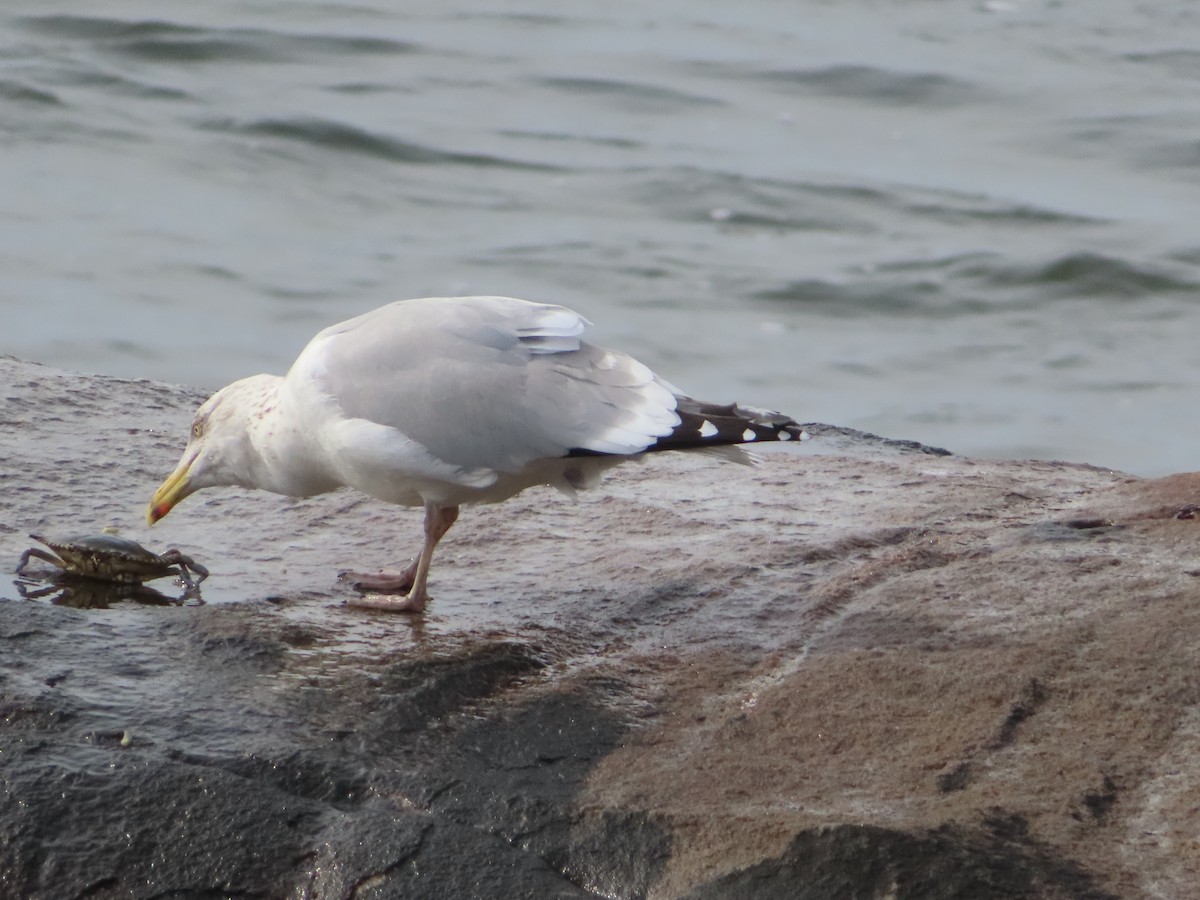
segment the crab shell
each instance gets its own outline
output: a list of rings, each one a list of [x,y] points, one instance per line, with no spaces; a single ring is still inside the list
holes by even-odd
[[[162,554],[155,554],[133,540],[104,534],[85,535],[56,540],[32,533],[30,537],[49,547],[57,556],[57,561],[48,554],[33,553],[47,561],[59,566],[68,574],[123,583],[139,583],[177,574],[190,588],[208,576],[207,570],[177,550],[169,550]],[[188,571],[195,571],[200,577],[193,583]]]

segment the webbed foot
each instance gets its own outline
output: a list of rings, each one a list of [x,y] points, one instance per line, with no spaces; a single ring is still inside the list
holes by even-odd
[[[355,590],[365,593],[408,593],[414,584],[417,566],[415,562],[403,571],[384,570],[374,573],[360,573],[346,570],[338,573],[337,580],[342,583],[349,583]]]
[[[345,602],[347,607],[387,612],[420,613],[424,611],[428,597],[424,595],[416,597],[411,595],[400,598],[391,597],[375,594],[367,594],[360,597],[349,598]]]

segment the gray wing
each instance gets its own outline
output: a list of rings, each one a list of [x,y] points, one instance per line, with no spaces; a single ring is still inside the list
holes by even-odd
[[[499,297],[402,300],[330,328],[318,335],[296,363],[318,378],[346,415],[396,429],[443,463],[464,468],[516,472],[537,459],[562,457],[573,451],[613,454],[640,453],[679,424],[674,391],[642,364],[623,354],[598,348],[579,340],[587,321],[567,308]]]

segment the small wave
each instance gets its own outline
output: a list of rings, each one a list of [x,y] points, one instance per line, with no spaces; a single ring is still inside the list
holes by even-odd
[[[470,12],[459,13],[454,18],[466,21],[495,21],[516,23],[528,27],[542,27],[551,28],[576,25],[582,20],[564,15],[545,13],[510,11],[475,10]]]
[[[45,106],[64,106],[63,101],[55,94],[44,89],[31,87],[14,81],[0,80],[0,98],[16,102]]]
[[[501,129],[498,133],[502,136],[549,142],[577,143],[622,149],[638,149],[644,146],[642,142],[626,138],[550,131],[537,131],[521,129]]]
[[[1042,293],[1060,297],[1103,297],[1129,299],[1155,294],[1178,292],[1195,292],[1200,289],[1200,284],[1170,275],[1161,269],[1089,252],[1082,252],[1063,256],[1049,262],[1028,266],[1000,266],[976,264],[959,269],[958,276],[976,278],[998,287],[1039,287]]]
[[[1200,163],[1200,141],[1188,140],[1161,144],[1140,154],[1139,161],[1142,166],[1152,169],[1162,169],[1183,170],[1193,177]]]
[[[227,267],[210,263],[201,263],[193,265],[192,270],[195,274],[208,278],[231,282],[239,282],[244,280],[242,275]]]
[[[871,227],[852,205],[845,202],[849,194],[832,194],[821,186],[781,179],[751,177],[741,174],[690,167],[678,167],[668,172],[650,170],[637,182],[633,196],[639,201],[679,221],[716,223],[720,228],[783,232],[802,231],[831,231],[855,233],[870,231]]]
[[[560,171],[556,167],[544,164],[513,160],[491,155],[442,150],[378,134],[353,126],[325,119],[305,118],[301,119],[265,119],[244,123],[222,120],[207,123],[210,130],[250,136],[262,136],[305,143],[324,149],[363,155],[398,163],[432,165],[447,164],[543,171]]]
[[[993,224],[1010,224],[1023,228],[1031,226],[1085,225],[1105,224],[1105,219],[1060,211],[1027,203],[1015,203],[987,195],[901,185],[875,186],[831,183],[805,185],[806,190],[814,194],[849,203],[866,205],[873,208],[884,207],[906,216],[911,215],[953,225],[974,223]]]
[[[763,288],[749,295],[759,301],[788,304],[831,315],[858,316],[874,312],[942,317],[949,313],[981,313],[1003,308],[1034,308],[1059,299],[1133,300],[1166,293],[1197,293],[1200,284],[1174,276],[1157,267],[1144,266],[1093,253],[1070,254],[1050,261],[1027,265],[1006,263],[999,254],[978,252],[926,260],[897,260],[846,276],[844,280],[809,278]]]
[[[65,15],[27,16],[16,21],[25,28],[59,37],[90,40],[115,53],[153,61],[188,62],[235,61],[272,62],[320,53],[337,55],[406,53],[415,50],[414,44],[391,39],[349,35],[316,35],[249,28],[222,29],[151,20],[134,21],[97,17]]]
[[[1183,263],[1190,266],[1200,265],[1200,247],[1190,248],[1177,250],[1168,255],[1169,260]]]
[[[332,93],[350,95],[363,95],[396,93],[399,89],[395,84],[391,84],[372,82],[354,81],[326,85],[323,89]]]
[[[943,195],[933,202],[916,201],[903,204],[906,212],[949,224],[973,222],[999,224],[1011,224],[1024,227],[1043,225],[1083,225],[1104,223],[1102,219],[1057,211],[1027,204],[1013,204],[982,197],[974,198],[958,196]]]
[[[577,77],[549,77],[537,79],[538,84],[576,96],[594,95],[619,101],[627,108],[633,107],[652,111],[664,111],[676,108],[725,105],[719,99],[647,84],[608,79]]]
[[[160,22],[132,22],[106,18],[60,14],[20,17],[14,20],[18,26],[59,37],[70,38],[89,38],[110,39],[150,31],[189,31],[189,27]]]
[[[867,66],[843,64],[813,69],[771,70],[754,74],[755,79],[780,87],[798,86],[829,95],[917,105],[951,106],[976,101],[981,97],[981,90],[971,83],[939,73],[919,72],[901,72]]]
[[[76,70],[63,74],[62,81],[69,84],[85,86],[91,88],[102,87],[110,91],[127,96],[161,100],[183,100],[192,99],[192,95],[181,89],[137,80],[87,66],[83,66]]]
[[[656,200],[667,207],[684,197],[690,208],[709,210],[691,217],[709,217],[726,223],[794,230],[822,229],[867,234],[877,227],[881,209],[907,217],[911,216],[953,225],[976,223],[1022,227],[1103,224],[1105,220],[985,196],[902,185],[885,186],[747,178],[740,175],[680,169],[666,192]]]
[[[752,292],[749,296],[758,301],[802,306],[807,310],[833,315],[856,317],[869,312],[905,313],[929,309],[932,300],[944,292],[942,284],[930,279],[920,279],[907,283],[880,284],[873,281],[851,281],[840,283],[822,279],[799,279],[783,285]]]
[[[1152,52],[1132,53],[1125,54],[1123,58],[1131,63],[1147,64],[1159,67],[1176,76],[1195,78],[1200,78],[1200,51],[1177,49]]]
[[[869,270],[876,273],[937,272],[954,272],[965,266],[999,258],[999,254],[980,251],[974,251],[938,257],[893,260],[873,265]]]

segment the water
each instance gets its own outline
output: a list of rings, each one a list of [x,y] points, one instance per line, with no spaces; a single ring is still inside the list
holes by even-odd
[[[0,15],[0,351],[77,371],[152,378],[213,388],[254,371],[282,371],[317,329],[397,297],[494,292],[571,305],[594,320],[596,340],[629,350],[696,395],[776,407],[797,415],[989,456],[1065,458],[1151,475],[1194,468],[1200,421],[1188,413],[1200,382],[1200,354],[1194,353],[1200,278],[1194,211],[1200,207],[1199,11],[1182,0],[1152,4],[1031,2],[656,2],[648,4],[289,2],[11,2]]]

